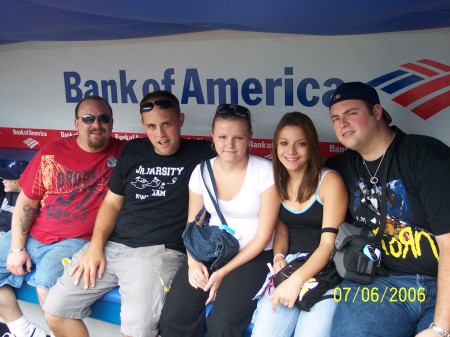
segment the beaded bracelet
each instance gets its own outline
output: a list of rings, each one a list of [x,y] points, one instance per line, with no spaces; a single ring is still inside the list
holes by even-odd
[[[446,330],[445,330],[438,326],[433,322],[432,322],[429,327],[431,329],[435,332],[436,332],[440,335],[444,337],[450,337],[450,332]]]

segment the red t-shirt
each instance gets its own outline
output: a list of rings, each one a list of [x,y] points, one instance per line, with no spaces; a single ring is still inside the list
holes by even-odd
[[[31,199],[40,200],[40,206],[30,230],[30,235],[41,243],[48,244],[70,238],[82,238],[90,241],[98,209],[106,193],[109,180],[116,165],[118,156],[124,142],[111,138],[108,147],[100,152],[93,153],[87,152],[80,148],[76,142],[76,135],[48,143],[36,154],[22,175],[19,182],[26,196]]]

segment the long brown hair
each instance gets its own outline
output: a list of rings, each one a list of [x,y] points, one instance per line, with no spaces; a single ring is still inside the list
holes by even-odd
[[[277,153],[279,137],[282,129],[287,126],[296,126],[302,129],[305,135],[307,147],[309,154],[308,163],[297,194],[297,201],[301,203],[307,201],[315,192],[317,187],[322,166],[322,159],[320,155],[318,135],[315,127],[311,119],[305,114],[298,112],[291,112],[285,114],[281,119],[276,127],[273,140],[272,157],[275,185],[281,200],[289,199],[289,195],[287,188],[289,177],[289,173],[279,159]]]

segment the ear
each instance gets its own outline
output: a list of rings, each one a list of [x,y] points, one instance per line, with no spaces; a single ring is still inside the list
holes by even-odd
[[[383,107],[379,104],[375,104],[373,108],[373,113],[375,116],[377,121],[379,121],[383,119],[382,108]]]
[[[184,124],[185,117],[184,113],[180,113],[179,120],[180,126],[181,128]]]

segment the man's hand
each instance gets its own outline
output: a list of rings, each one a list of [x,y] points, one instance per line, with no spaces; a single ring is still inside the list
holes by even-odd
[[[69,276],[71,277],[75,274],[75,279],[74,283],[78,285],[82,276],[84,281],[84,289],[88,289],[90,284],[91,288],[95,287],[97,276],[100,280],[105,272],[106,264],[106,259],[104,255],[103,250],[95,250],[90,247],[88,249],[70,271]]]
[[[19,252],[9,253],[7,260],[6,268],[13,274],[19,276],[23,276],[31,271],[32,264],[31,259],[28,253],[24,250]]]

